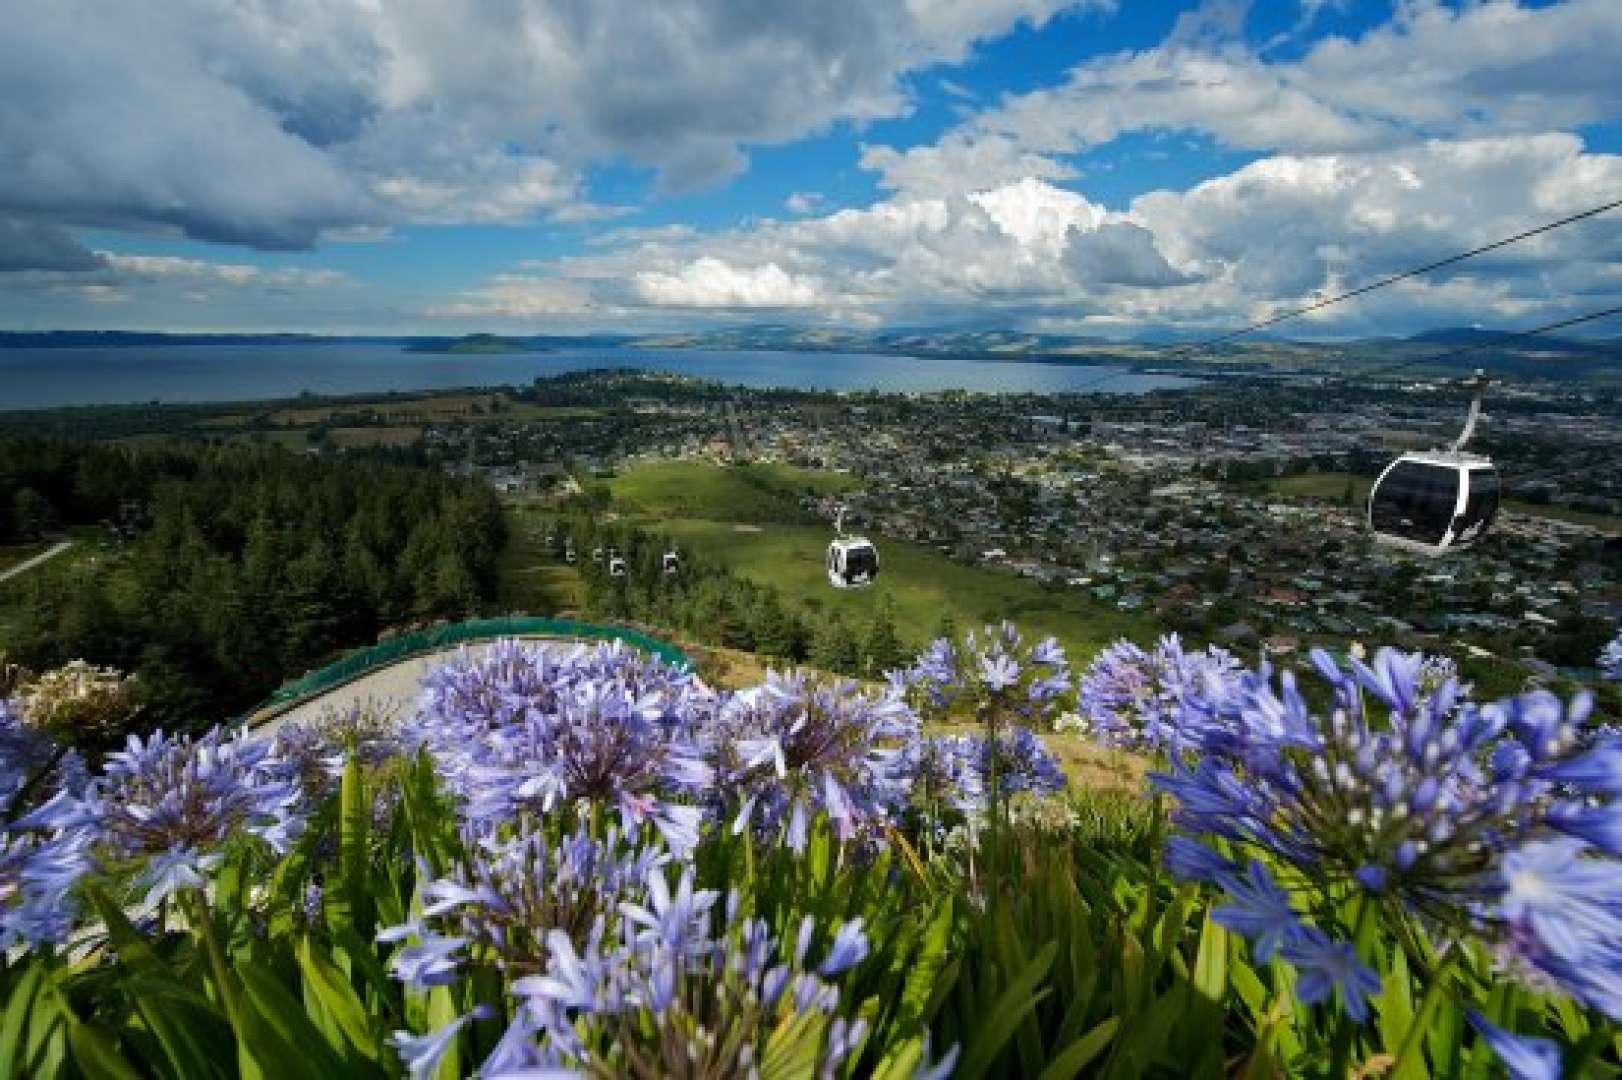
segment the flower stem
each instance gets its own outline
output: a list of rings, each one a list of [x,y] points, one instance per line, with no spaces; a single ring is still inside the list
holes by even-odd
[[[190,890],[189,916],[207,954],[228,1020],[237,1031],[241,1029],[241,1005],[235,978],[215,930],[214,922],[206,894],[202,889]]]

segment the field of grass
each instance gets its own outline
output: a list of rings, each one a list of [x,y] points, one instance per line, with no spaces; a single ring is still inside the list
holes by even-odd
[[[859,485],[854,478],[836,473],[808,470],[780,464],[756,464],[717,466],[701,462],[679,461],[643,464],[628,468],[609,482],[612,495],[623,512],[658,519],[689,519],[760,524],[771,523],[809,523],[816,520],[797,506],[801,496],[836,494]]]
[[[1266,490],[1285,496],[1326,499],[1339,502],[1343,500],[1348,479],[1352,482],[1358,506],[1363,506],[1373,479],[1340,472],[1315,472],[1277,478],[1266,482]],[[1622,517],[1510,499],[1503,503],[1503,510],[1512,515],[1538,517],[1591,526],[1613,534],[1622,534]]]
[[[400,426],[344,427],[330,429],[329,436],[335,446],[342,448],[383,447],[387,448],[412,446],[422,438],[422,427],[402,425]]]
[[[860,590],[834,590],[826,581],[824,560],[831,529],[797,507],[797,498],[805,492],[834,493],[857,485],[851,476],[776,465],[716,466],[689,461],[634,466],[609,482],[618,508],[642,525],[668,532],[683,547],[719,558],[744,577],[777,587],[787,600],[817,612],[838,612],[860,628],[886,603],[893,604],[899,629],[907,644],[918,645],[930,637],[948,614],[961,630],[1007,618],[1036,634],[1054,634],[1082,659],[1119,636],[1151,637],[1155,628],[1148,617],[1123,613],[1078,590],[1047,586],[1003,572],[958,563],[926,547],[879,538],[882,574],[875,586]]]

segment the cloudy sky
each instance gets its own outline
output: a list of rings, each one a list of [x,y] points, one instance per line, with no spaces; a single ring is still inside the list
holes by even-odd
[[[993,326],[1123,337],[1150,328],[1220,328],[1622,196],[1622,2],[1238,0],[713,0],[9,0],[0,6],[0,328],[242,329],[404,333],[636,331],[743,323]],[[1464,324],[1515,327],[1622,303],[1622,210],[1435,277],[1332,310],[1297,332],[1333,336]]]

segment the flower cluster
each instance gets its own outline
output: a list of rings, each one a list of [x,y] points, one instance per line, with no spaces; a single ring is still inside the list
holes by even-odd
[[[986,813],[994,742],[985,736],[962,734],[930,737],[922,740],[915,755],[917,779],[914,784],[920,799],[940,801],[972,817]],[[1021,794],[1048,795],[1062,791],[1068,782],[1058,761],[1033,732],[1021,727],[999,734],[995,740],[998,783],[1005,799]]]
[[[758,831],[784,836],[795,851],[803,850],[813,816],[825,811],[842,841],[871,836],[905,804],[911,784],[906,753],[918,738],[918,720],[902,699],[890,694],[869,695],[850,682],[816,683],[802,673],[780,674],[773,672],[762,686],[730,696],[705,727],[705,741],[715,763],[718,783],[716,801],[740,831],[753,821]]]
[[[222,849],[239,835],[255,836],[284,853],[301,828],[299,790],[270,755],[270,742],[216,728],[201,737],[167,736],[159,730],[146,739],[131,734],[124,749],[108,756],[101,773],[78,798],[64,793],[33,816],[61,828],[84,828],[105,858],[140,863],[142,882],[148,886],[148,905],[181,888],[202,887],[206,872],[219,861]]]
[[[898,690],[920,690],[926,704],[945,713],[961,704],[1006,710],[1021,722],[1050,726],[1071,689],[1070,669],[1062,647],[1051,636],[1027,647],[1021,634],[1010,622],[995,626],[988,626],[978,635],[971,630],[960,643],[944,638],[934,641],[911,667],[892,676],[892,686]]]
[[[468,867],[425,884],[420,891],[424,902],[421,918],[382,931],[379,939],[388,942],[417,937],[394,958],[393,973],[409,985],[424,987],[455,981],[462,965],[462,954],[496,966],[511,979],[540,974],[547,961],[550,934],[581,943],[598,920],[617,911],[622,904],[641,903],[650,876],[670,858],[656,843],[630,844],[613,828],[599,841],[582,827],[553,844],[539,831],[506,838],[467,836]]]
[[[1233,655],[1215,646],[1195,653],[1185,650],[1177,634],[1162,636],[1151,653],[1125,639],[1102,650],[1078,681],[1078,708],[1097,740],[1113,747],[1149,752],[1182,750],[1180,718],[1183,702],[1191,695],[1226,698],[1228,685],[1242,674],[1242,665]]]
[[[393,708],[386,704],[369,700],[355,703],[342,710],[330,708],[311,720],[290,722],[275,730],[272,754],[299,782],[306,793],[315,795],[328,789],[332,780],[341,775],[346,764],[353,759],[366,766],[376,766],[401,753],[405,746],[401,724]]]
[[[63,745],[46,730],[26,722],[21,707],[15,699],[0,698],[0,813],[7,819],[18,816],[56,792],[64,790],[75,791],[82,789],[85,781],[85,766],[80,753]]]
[[[1598,657],[1597,664],[1603,678],[1612,681],[1622,681],[1622,632],[1617,637],[1607,644]]]
[[[561,934],[555,937],[547,973],[513,986],[522,1003],[511,1027],[482,1069],[490,1077],[536,1075],[543,1070],[637,1077],[756,1075],[767,1060],[775,1036],[786,1031],[800,1049],[810,1042],[816,1049],[806,1060],[814,1076],[835,1076],[859,1052],[866,1036],[866,1021],[839,1016],[841,995],[832,981],[866,958],[870,945],[860,920],[847,921],[825,935],[808,915],[790,942],[776,939],[763,919],[747,917],[735,892],[723,907],[713,891],[695,889],[690,867],[672,891],[661,872],[651,875],[648,905],[627,908],[616,935],[599,923],[582,949]],[[925,1076],[946,1076],[953,1062],[950,1058]],[[820,960],[813,963],[813,943],[825,936]],[[730,929],[717,935],[717,922]]]
[[[1310,710],[1290,671],[1276,681],[1265,665],[1202,696],[1186,695],[1176,719],[1180,744],[1198,753],[1192,762],[1180,756],[1152,781],[1178,802],[1174,820],[1187,834],[1168,847],[1168,863],[1183,876],[1215,881],[1234,899],[1223,917],[1259,939],[1262,927],[1289,960],[1299,955],[1326,971],[1333,957],[1348,1013],[1362,1011],[1349,997],[1368,987],[1317,929],[1301,924],[1259,860],[1238,866],[1194,839],[1218,838],[1288,869],[1328,898],[1355,892],[1415,916],[1442,933],[1485,935],[1516,964],[1617,1018],[1622,1010],[1622,861],[1622,739],[1584,739],[1591,699],[1581,694],[1567,706],[1542,690],[1481,706],[1467,699],[1451,676],[1429,691],[1422,686],[1426,657],[1382,649],[1370,665],[1352,657],[1349,672],[1320,649],[1311,658],[1334,703],[1327,716]]]
[[[710,709],[709,695],[685,673],[614,643],[561,651],[504,640],[479,657],[468,651],[427,678],[415,733],[434,755],[441,774],[460,800],[469,823],[489,830],[521,813],[542,814],[567,801],[590,799],[617,806],[627,830],[651,821],[675,850],[690,850],[697,842],[701,811],[673,797],[701,793],[713,777],[697,738],[698,721]]]

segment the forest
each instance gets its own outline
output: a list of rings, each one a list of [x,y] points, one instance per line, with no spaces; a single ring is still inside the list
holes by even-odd
[[[275,450],[243,447],[132,449],[31,437],[0,438],[0,543],[32,540],[66,529],[79,530],[82,554],[31,572],[7,586],[10,659],[38,670],[79,658],[136,675],[146,724],[186,728],[206,725],[250,705],[287,678],[392,626],[478,613],[497,598],[496,560],[506,540],[502,507],[487,486],[426,470],[351,460],[317,460]]]

